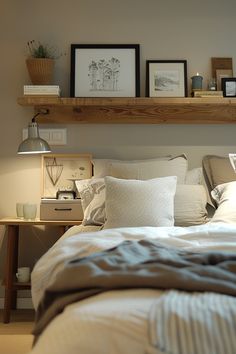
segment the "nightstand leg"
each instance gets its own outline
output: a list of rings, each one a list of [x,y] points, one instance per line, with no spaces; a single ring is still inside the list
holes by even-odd
[[[7,246],[7,255],[6,259],[5,278],[5,297],[4,301],[3,322],[8,324],[10,321],[10,314],[11,308],[16,308],[16,301],[17,297],[16,290],[14,290],[14,284],[15,274],[17,269],[18,259],[18,246],[19,230],[19,226],[15,225],[8,225]]]

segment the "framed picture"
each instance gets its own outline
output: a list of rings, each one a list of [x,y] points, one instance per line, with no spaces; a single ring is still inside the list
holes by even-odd
[[[146,63],[146,95],[149,97],[183,97],[187,96],[187,60],[147,60]]]
[[[41,197],[44,198],[63,199],[71,197],[76,194],[75,181],[76,180],[92,178],[92,156],[89,154],[43,154],[41,159],[41,172],[42,188]]]
[[[236,97],[236,77],[231,77],[233,78],[222,78],[222,84],[223,96],[226,97]]]
[[[217,90],[221,91],[222,90],[221,83],[222,78],[228,78],[233,77],[233,70],[231,69],[217,69],[216,72],[216,78]]]
[[[213,57],[211,58],[212,74],[212,78],[216,78],[217,76],[216,70],[233,70],[233,62],[231,57]]]
[[[117,44],[113,45],[93,44],[71,44],[71,76],[70,93],[71,97],[136,97],[140,96],[140,63],[139,44],[123,44],[125,45]]]

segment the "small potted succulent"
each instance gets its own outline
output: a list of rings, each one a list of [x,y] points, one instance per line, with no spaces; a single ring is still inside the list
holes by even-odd
[[[57,52],[56,48],[45,45],[40,42],[36,42],[35,40],[30,40],[27,44],[29,55],[27,59],[26,58],[26,63],[32,84],[37,85],[48,85],[52,84],[55,60],[61,56]]]

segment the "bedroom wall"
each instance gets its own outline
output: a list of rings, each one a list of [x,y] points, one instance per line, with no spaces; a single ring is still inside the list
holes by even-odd
[[[33,201],[39,205],[40,197],[40,157],[17,157],[16,150],[21,140],[22,130],[32,118],[33,109],[18,106],[15,99],[22,94],[24,84],[30,84],[25,64],[27,41],[34,39],[57,46],[60,50],[68,52],[66,56],[59,59],[56,63],[54,83],[60,85],[63,97],[69,95],[70,43],[139,43],[141,47],[141,94],[144,95],[145,79],[145,59],[188,59],[188,79],[190,87],[190,77],[199,71],[204,78],[204,88],[210,75],[210,58],[214,56],[236,58],[235,33],[235,24],[236,2],[232,0],[199,0],[195,2],[187,0],[174,1],[170,0],[100,0],[99,2],[90,0],[43,0],[36,2],[23,0],[19,1],[2,0],[0,16],[1,57],[0,76],[0,98],[1,102],[0,125],[0,217],[15,215],[15,202]],[[90,152],[96,157],[141,158],[154,156],[164,153],[187,153],[190,167],[200,166],[202,156],[206,154],[225,154],[236,151],[236,125],[230,125],[105,125],[67,125],[68,144],[60,148],[53,148],[53,152],[71,153],[76,152]],[[33,265],[38,258],[56,238],[56,229],[49,229],[45,234],[41,228],[26,229],[22,230],[20,263],[26,265]],[[2,276],[6,245],[4,240],[0,253],[0,279]]]

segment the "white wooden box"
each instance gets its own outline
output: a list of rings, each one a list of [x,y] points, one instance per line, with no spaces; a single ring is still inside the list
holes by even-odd
[[[83,212],[81,203],[81,199],[62,200],[54,199],[43,199],[41,200],[40,209],[40,219],[43,220],[83,220]]]

